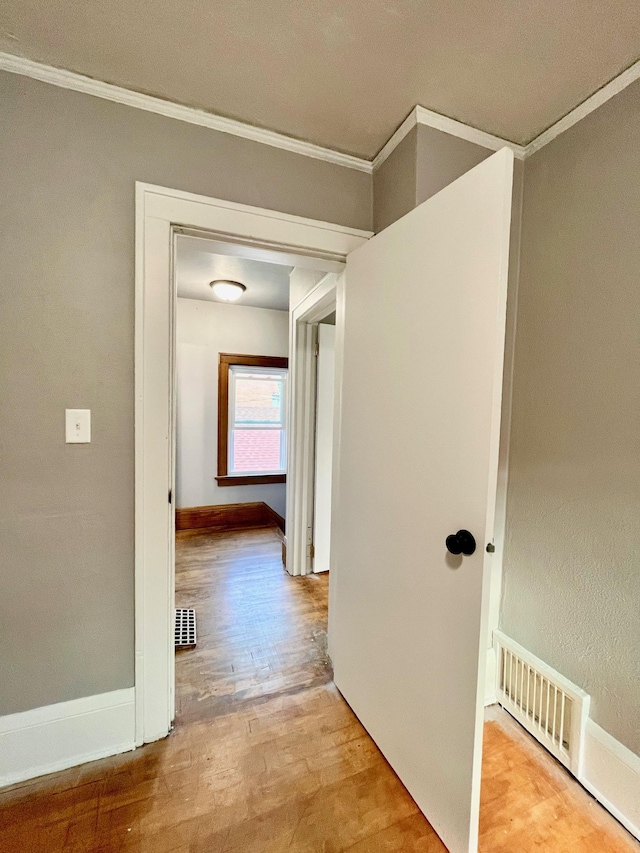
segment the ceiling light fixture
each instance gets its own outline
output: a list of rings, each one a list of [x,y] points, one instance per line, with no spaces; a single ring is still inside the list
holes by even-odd
[[[246,286],[237,281],[220,279],[209,282],[214,294],[220,299],[227,302],[233,302],[238,300],[246,290]]]

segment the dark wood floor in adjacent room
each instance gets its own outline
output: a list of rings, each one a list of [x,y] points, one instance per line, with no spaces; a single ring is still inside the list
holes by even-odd
[[[326,649],[328,576],[292,579],[282,570],[280,541],[274,528],[213,535],[180,534],[177,545],[177,606],[196,607],[198,622],[198,649],[179,652],[176,664],[177,722],[171,737],[128,754],[96,762],[0,792],[0,853],[106,853],[128,851],[156,853],[338,853],[442,852],[446,850],[332,684]],[[504,714],[493,713],[485,728],[481,853],[638,853],[640,846]]]

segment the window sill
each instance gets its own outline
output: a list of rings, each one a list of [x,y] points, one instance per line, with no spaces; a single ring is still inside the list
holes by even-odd
[[[286,483],[286,474],[258,474],[256,475],[220,475],[215,478],[219,487],[249,485],[274,484],[279,484]]]

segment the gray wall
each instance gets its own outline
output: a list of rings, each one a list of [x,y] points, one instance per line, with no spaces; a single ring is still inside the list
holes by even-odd
[[[416,178],[415,203],[422,203],[495,152],[482,146],[453,136],[420,123],[417,127],[416,154]]]
[[[593,695],[592,718],[633,751],[640,754],[640,146],[640,86],[637,82],[525,162],[524,204],[515,363],[503,596],[502,627],[512,637]]]
[[[375,171],[373,177],[373,226],[376,234],[423,202],[491,155],[493,151],[419,123],[405,137],[389,156]]]
[[[0,430],[1,442],[0,713],[9,713],[133,685],[133,427],[134,181],[144,181],[361,228],[371,227],[371,178],[366,174],[1,72],[2,133],[0,145],[3,179],[0,209]],[[85,446],[64,445],[64,407],[92,408],[93,442]]]
[[[373,230],[378,233],[411,210],[416,206],[417,148],[418,128],[414,127],[376,170],[373,175]]]

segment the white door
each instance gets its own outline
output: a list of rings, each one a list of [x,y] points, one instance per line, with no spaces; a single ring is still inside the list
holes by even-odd
[[[451,853],[468,853],[477,849],[489,568],[485,546],[492,538],[497,469],[513,162],[513,154],[504,148],[349,255],[346,270],[343,380],[340,416],[340,458],[333,511],[331,648],[336,684]],[[445,548],[445,539],[463,528],[471,532],[478,546],[472,556],[454,555]]]
[[[316,435],[315,458],[314,509],[314,526],[313,539],[314,549],[313,572],[329,571],[331,524],[331,501],[334,397],[335,381],[335,326],[322,323],[318,327],[318,341],[316,399]]]

